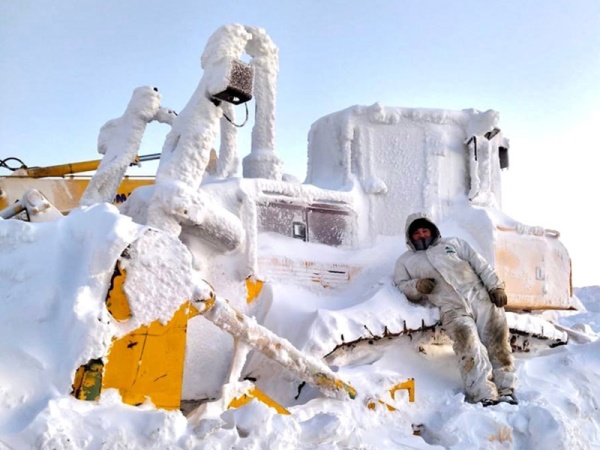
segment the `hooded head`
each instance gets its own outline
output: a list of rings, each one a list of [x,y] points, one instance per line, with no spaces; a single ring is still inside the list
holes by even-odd
[[[407,246],[414,251],[425,250],[431,245],[435,243],[441,236],[438,228],[425,213],[414,213],[408,216],[405,229]],[[431,237],[413,240],[413,233],[422,228],[427,229],[431,232]]]

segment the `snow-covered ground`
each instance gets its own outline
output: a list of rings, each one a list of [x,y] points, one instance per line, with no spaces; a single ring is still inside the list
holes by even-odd
[[[281,415],[256,400],[238,409],[230,409],[217,416],[185,416],[182,412],[155,409],[149,402],[136,407],[122,403],[117,390],[106,389],[98,402],[79,401],[70,395],[75,368],[106,349],[113,332],[103,304],[103,294],[115,260],[124,246],[138,236],[141,228],[105,204],[75,211],[59,221],[31,224],[10,220],[0,222],[0,336],[0,448],[19,449],[317,449],[448,448],[583,449],[600,447],[600,340],[600,285],[574,290],[585,310],[556,314],[559,323],[579,333],[568,345],[516,355],[520,404],[486,407],[465,403],[457,365],[449,345],[418,345],[407,338],[385,340],[360,348],[361,355],[336,368],[338,375],[357,389],[360,395],[354,400],[331,399],[307,387],[297,401],[283,402],[292,415]],[[329,348],[342,332],[350,342],[355,323],[377,315],[391,318],[405,308],[405,299],[389,285],[393,259],[404,247],[400,237],[380,241],[370,251],[356,252],[344,262],[370,268],[370,272],[336,295],[322,296],[324,292],[299,286],[272,286],[278,301],[266,315],[266,324],[306,351]],[[261,236],[261,250],[274,248],[307,258],[322,247],[268,234]],[[394,401],[386,392],[391,386],[414,377],[416,402],[408,402],[407,391],[399,391]],[[287,374],[271,369],[272,388],[263,388],[268,394],[276,397]],[[365,402],[370,395],[396,405],[397,411],[388,411],[385,407],[367,408]],[[199,370],[188,364],[185,371]]]

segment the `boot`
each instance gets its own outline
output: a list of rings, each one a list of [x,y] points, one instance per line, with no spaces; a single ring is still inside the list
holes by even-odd
[[[513,405],[518,405],[518,400],[514,392],[513,392],[506,394],[499,397],[498,402],[504,402]]]
[[[482,404],[483,408],[484,407],[496,405],[498,404],[500,400],[494,399],[483,399],[478,402]]]

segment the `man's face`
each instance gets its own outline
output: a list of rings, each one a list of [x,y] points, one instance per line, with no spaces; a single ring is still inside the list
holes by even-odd
[[[418,228],[412,233],[411,238],[413,242],[418,240],[431,238],[431,230],[428,228]]]

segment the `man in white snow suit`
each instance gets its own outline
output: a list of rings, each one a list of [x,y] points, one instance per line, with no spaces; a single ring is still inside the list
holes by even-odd
[[[504,285],[488,262],[465,241],[458,238],[442,238],[436,225],[423,212],[409,215],[406,224],[406,242],[409,249],[399,257],[395,265],[394,282],[411,302],[427,301],[440,308],[442,326],[453,342],[453,348],[458,358],[467,401],[474,403],[480,402],[485,406],[496,404],[501,401],[516,404],[517,400],[514,394],[515,381],[514,366],[504,308],[507,302]]]

